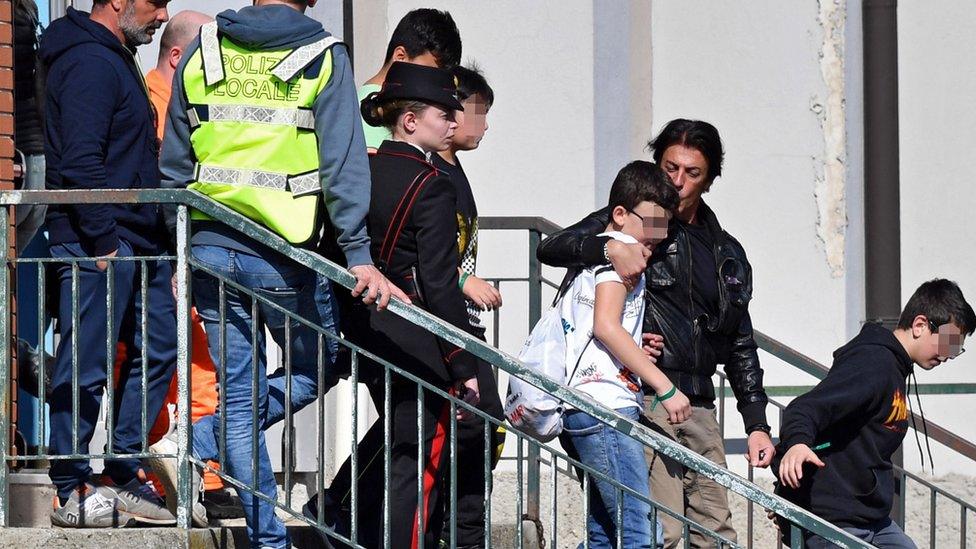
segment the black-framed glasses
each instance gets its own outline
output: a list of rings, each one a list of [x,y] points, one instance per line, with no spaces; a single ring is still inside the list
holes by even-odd
[[[669,221],[667,216],[661,216],[655,215],[652,217],[648,218],[639,214],[635,211],[633,209],[627,208],[628,212],[638,217],[641,221],[644,226],[649,227],[666,227]],[[665,222],[661,225],[654,223],[658,220],[662,220]]]

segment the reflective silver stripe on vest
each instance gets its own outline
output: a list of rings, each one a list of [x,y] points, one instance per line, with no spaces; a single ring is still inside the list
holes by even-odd
[[[298,175],[291,177],[288,181],[291,191],[295,197],[299,197],[316,193],[321,190],[320,179],[317,171],[313,171],[305,174]]]
[[[295,77],[298,73],[307,67],[313,61],[330,47],[342,42],[333,36],[329,36],[318,41],[298,48],[294,50],[274,67],[271,74],[283,81],[288,81]]]
[[[295,198],[320,191],[321,187],[317,171],[310,172],[294,176],[281,173],[256,170],[248,170],[202,165],[197,165],[196,181],[208,183],[217,183],[238,186],[247,186],[266,189],[284,191],[291,191]]]
[[[222,59],[220,42],[217,23],[213,21],[202,26],[200,32],[200,46],[202,55],[205,80],[206,85],[210,86],[221,82],[225,76]]]
[[[211,105],[207,107],[208,115],[206,121],[232,121],[294,126],[306,130],[314,130],[314,115],[310,109],[299,109],[264,107],[245,105]],[[188,110],[188,117],[192,129],[200,125],[201,119],[195,107]]]

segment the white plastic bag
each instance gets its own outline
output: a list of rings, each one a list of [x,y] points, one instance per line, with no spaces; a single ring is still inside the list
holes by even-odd
[[[562,401],[525,381],[510,375],[505,408],[505,416],[514,428],[544,442],[554,439],[562,430],[562,416],[564,409]],[[545,376],[562,385],[566,383],[566,339],[559,301],[544,313],[531,332],[518,356],[523,365],[541,375]]]

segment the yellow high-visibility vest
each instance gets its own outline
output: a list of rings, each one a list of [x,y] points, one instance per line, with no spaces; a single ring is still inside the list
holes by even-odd
[[[201,44],[188,61],[181,75],[187,100],[191,132],[190,141],[197,163],[193,182],[187,186],[269,228],[295,244],[306,243],[318,234],[320,193],[318,141],[314,129],[313,103],[329,82],[332,70],[332,46],[340,42],[332,36],[294,49],[274,51],[250,51],[220,35],[216,23],[212,22],[201,28]],[[208,219],[200,211],[191,211],[192,219]],[[317,71],[306,69],[321,65]]]

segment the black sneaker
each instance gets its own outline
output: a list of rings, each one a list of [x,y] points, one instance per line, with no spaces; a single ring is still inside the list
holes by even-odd
[[[204,491],[202,502],[206,510],[208,517],[219,519],[237,519],[246,517],[240,498],[225,488],[221,489]]]

